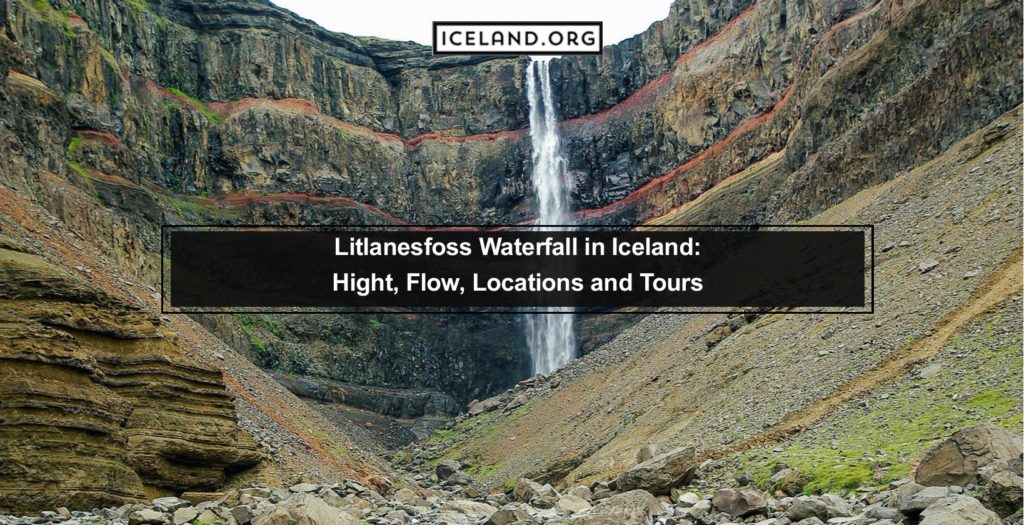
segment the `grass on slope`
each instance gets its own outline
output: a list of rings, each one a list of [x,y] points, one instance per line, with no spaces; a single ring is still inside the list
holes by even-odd
[[[782,465],[800,470],[804,493],[845,491],[884,484],[892,480],[909,476],[912,462],[935,443],[961,428],[987,421],[995,423],[1016,434],[1022,430],[1020,387],[1022,380],[1021,335],[1004,327],[1020,326],[1020,299],[1005,304],[998,312],[987,316],[950,341],[939,355],[919,367],[917,372],[883,388],[856,406],[845,409],[824,420],[820,426],[783,445],[770,449],[752,450],[740,456],[736,471],[747,473],[754,484],[764,489],[774,490],[769,477]]]

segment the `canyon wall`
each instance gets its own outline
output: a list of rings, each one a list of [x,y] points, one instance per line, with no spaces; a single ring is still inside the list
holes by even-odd
[[[158,283],[160,223],[298,224],[511,223],[533,219],[523,58],[432,57],[425,46],[331,33],[264,1],[134,0],[1,0],[0,5],[0,147],[3,190],[26,198],[102,252],[129,277],[152,287]],[[595,57],[566,57],[552,62],[560,124],[573,181],[573,210],[580,222],[626,224],[660,220],[742,223],[798,221],[923,163],[1021,103],[1020,4],[1008,0],[964,3],[951,0],[779,0],[718,2],[677,0],[666,19]],[[201,316],[204,327],[261,366],[290,374],[383,389],[365,391],[388,397],[397,389],[436,391],[440,412],[501,391],[529,373],[520,320],[509,316],[273,316]],[[118,393],[87,366],[74,365],[65,373],[102,402],[103,455],[118,457],[115,468],[127,473],[139,455],[114,427],[125,420],[125,402],[145,406],[151,400]],[[588,352],[621,330],[621,320],[593,316],[581,321],[581,349]],[[144,487],[171,484],[170,475],[108,488],[105,498],[136,498]],[[219,474],[252,462],[250,446],[238,445],[237,454],[199,477],[212,485]],[[208,385],[182,387],[202,390],[227,418],[212,370]],[[736,189],[695,213],[692,204],[724,188]],[[39,337],[55,337],[53,323],[26,324]],[[166,459],[157,443],[142,456]],[[80,337],[86,347],[107,332]],[[182,457],[204,457],[194,449]]]

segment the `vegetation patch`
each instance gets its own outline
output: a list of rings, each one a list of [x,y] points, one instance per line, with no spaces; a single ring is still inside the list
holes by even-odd
[[[185,93],[177,88],[172,87],[167,89],[171,94],[178,98],[187,102],[206,117],[209,121],[216,123],[220,121],[221,117],[209,108],[205,103],[194,97]]]
[[[907,376],[823,421],[819,426],[781,447],[750,451],[736,459],[734,469],[748,475],[754,485],[766,490],[780,489],[769,481],[773,473],[784,467],[799,469],[803,493],[851,491],[861,487],[876,487],[910,475],[910,464],[933,445],[962,428],[985,422],[1000,425],[1012,433],[1022,432],[1020,388],[1022,363],[1020,334],[996,333],[996,327],[1016,324],[1000,322],[1006,310],[952,340],[939,355],[918,367],[916,373]]]

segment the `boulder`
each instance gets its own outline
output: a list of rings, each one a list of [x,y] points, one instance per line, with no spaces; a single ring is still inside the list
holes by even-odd
[[[685,507],[690,507],[698,503],[703,498],[692,492],[684,492],[673,489],[671,492],[671,498],[677,505]]]
[[[950,495],[948,487],[926,487],[919,491],[909,497],[901,501],[899,507],[900,512],[909,516],[916,515],[935,502]]]
[[[214,501],[224,497],[224,492],[203,492],[189,491],[182,493],[182,498],[190,502],[194,505],[208,501]]]
[[[399,510],[394,510],[389,512],[385,515],[385,519],[392,523],[399,525],[403,525],[407,523],[408,519],[408,515],[404,512]]]
[[[725,488],[718,491],[712,500],[712,505],[720,511],[735,517],[745,517],[757,514],[764,514],[767,510],[767,496],[762,492],[755,489],[737,490]]]
[[[150,509],[146,508],[131,513],[128,518],[128,525],[160,525],[168,523],[168,515],[155,509]]]
[[[921,520],[918,525],[1001,525],[1001,520],[997,514],[987,509],[975,498],[963,495],[953,495],[938,499],[921,512]]]
[[[693,519],[697,519],[701,518],[709,513],[711,508],[711,501],[706,500],[699,501],[684,512],[685,517]]]
[[[896,509],[891,507],[886,506],[879,503],[875,503],[864,508],[863,515],[869,518],[877,520],[889,520],[895,522],[900,522],[905,520],[904,515]]]
[[[438,463],[435,469],[435,473],[438,479],[443,481],[448,479],[458,472],[462,467],[461,463],[457,461],[448,459],[450,460],[443,460]]]
[[[167,513],[171,513],[181,508],[187,507],[192,505],[190,502],[176,497],[163,497],[159,498],[153,499],[151,503],[153,508],[161,512]]]
[[[534,523],[534,520],[526,510],[517,505],[506,505],[492,513],[481,525],[509,525],[522,522]]]
[[[251,508],[246,505],[239,505],[231,509],[230,513],[232,517],[238,525],[247,525],[251,522],[253,517]]]
[[[1003,470],[989,476],[984,488],[983,500],[986,506],[995,511],[1002,517],[1007,517],[1021,510],[1024,505],[1024,477],[1008,470]]]
[[[800,493],[800,486],[799,482],[800,476],[800,470],[788,468],[783,468],[771,476],[770,481],[772,486],[788,495],[794,496]]]
[[[661,506],[657,499],[649,492],[642,490],[633,490],[615,495],[603,500],[591,509],[588,515],[605,517],[620,525],[646,525],[650,522],[652,515],[662,512]]]
[[[513,489],[512,495],[515,500],[527,503],[539,508],[552,508],[558,501],[559,495],[552,486],[548,484],[542,485],[526,478],[520,478],[515,485]]]
[[[559,512],[567,514],[571,514],[587,510],[591,508],[591,504],[582,498],[569,494],[565,494],[558,499],[554,507]]]
[[[825,503],[814,497],[801,497],[796,499],[786,512],[786,516],[793,522],[799,522],[811,518],[815,518],[823,522],[828,519],[828,509]]]
[[[593,495],[589,487],[583,486],[576,486],[568,491],[568,494],[578,497],[588,502],[592,501]]]
[[[408,488],[402,488],[394,493],[393,498],[394,500],[409,506],[427,507],[428,506],[427,502],[414,491]]]
[[[456,499],[443,504],[438,515],[438,522],[453,525],[461,524],[470,525],[475,524],[482,520],[491,516],[499,510],[488,504],[470,500]]]
[[[305,493],[288,499],[280,503],[270,512],[256,519],[253,525],[290,525],[298,523],[305,525],[360,525],[361,520],[347,511],[332,507],[319,498],[311,494]]]
[[[200,511],[193,507],[187,507],[176,510],[173,514],[171,522],[175,525],[181,525],[192,522],[199,515]]]
[[[610,488],[609,483],[603,481],[597,482],[590,487],[592,491],[592,495],[591,502],[604,499],[614,495],[614,491]]]
[[[306,493],[319,491],[318,490],[322,487],[318,484],[310,483],[302,483],[291,486],[290,489],[291,491],[297,493]]]
[[[852,516],[853,512],[853,509],[849,502],[840,497],[833,494],[824,494],[818,498],[825,504],[827,515],[829,519],[844,518]]]
[[[949,438],[937,444],[924,455],[915,471],[914,478],[917,483],[927,486],[939,486],[979,484],[981,480],[980,469],[989,468],[991,472],[1006,470],[1016,470],[1020,476],[1021,445],[1019,437],[1015,437],[1001,428],[990,424],[983,424],[960,430]]]
[[[471,404],[468,410],[469,416],[475,416],[494,409],[501,405],[500,397],[493,397]]]
[[[670,451],[633,466],[618,477],[616,481],[618,490],[627,491],[639,489],[648,491],[656,495],[668,494],[670,489],[684,483],[690,479],[697,465],[695,449],[691,446],[685,446]]]

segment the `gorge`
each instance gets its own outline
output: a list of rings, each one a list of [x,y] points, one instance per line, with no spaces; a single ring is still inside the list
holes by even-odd
[[[334,33],[262,0],[0,0],[0,449],[0,515],[116,508],[166,497],[213,498],[206,518],[227,524],[245,521],[222,514],[247,506],[252,523],[287,523],[298,507],[355,523],[474,523],[489,519],[505,505],[528,505],[526,522],[639,523],[685,519],[692,525],[759,519],[804,521],[792,508],[828,506],[814,520],[855,519],[888,525],[865,507],[914,525],[938,498],[975,511],[980,523],[1020,523],[1011,490],[1020,475],[1010,438],[1021,433],[1021,5],[1011,0],[675,0],[666,19],[596,55],[533,61],[525,57],[432,56],[426,46]],[[586,312],[516,315],[163,314],[159,308],[162,224],[468,224],[495,225],[780,224],[874,224],[878,306],[872,314],[736,314],[674,315]],[[955,478],[917,470],[958,442],[1000,444],[989,469]],[[587,505],[634,509],[637,519],[556,508],[557,500],[582,487]],[[200,502],[172,510],[134,507],[98,520],[127,523],[135,512],[156,511],[155,524]],[[671,451],[672,475],[644,463]],[[740,487],[754,511],[731,505],[740,495],[711,496]]]

